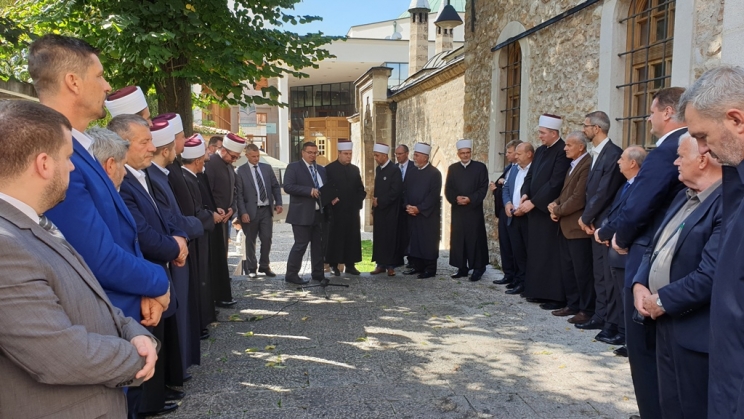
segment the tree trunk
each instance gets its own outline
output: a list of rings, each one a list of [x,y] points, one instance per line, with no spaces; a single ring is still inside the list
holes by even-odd
[[[158,111],[160,114],[172,112],[178,113],[182,119],[184,129],[184,133],[188,138],[193,132],[193,116],[192,107],[191,84],[184,78],[170,76],[174,70],[182,67],[186,62],[186,58],[173,59],[164,65],[162,69],[169,76],[160,82],[156,83],[156,91],[158,95]]]

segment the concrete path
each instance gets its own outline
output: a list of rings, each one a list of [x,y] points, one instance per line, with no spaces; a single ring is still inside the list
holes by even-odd
[[[291,226],[279,222],[275,227],[271,267],[280,275],[275,279],[235,277],[232,290],[239,301],[235,309],[220,309],[219,322],[210,327],[211,339],[202,342],[202,364],[191,368],[193,379],[184,386],[187,395],[171,418],[559,418],[625,418],[636,412],[627,359],[613,356],[613,347],[592,340],[596,331],[584,332],[519,297],[505,295],[503,286],[494,286],[491,281],[502,275],[491,267],[480,282],[451,280],[446,251],[441,256],[438,278],[421,280],[399,274],[395,277],[364,275],[333,280],[351,288],[328,288],[329,300],[319,288],[299,291],[282,280],[292,239]]]

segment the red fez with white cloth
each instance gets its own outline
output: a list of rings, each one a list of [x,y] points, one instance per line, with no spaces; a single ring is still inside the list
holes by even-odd
[[[156,120],[165,120],[171,125],[173,129],[176,134],[184,131],[183,126],[182,120],[179,114],[175,113],[167,113],[156,116],[158,117],[152,118],[153,122]]]
[[[203,137],[199,134],[195,134],[190,137],[186,141],[184,146],[184,150],[181,155],[182,158],[191,160],[199,158],[205,156],[206,148],[204,144]]]
[[[148,106],[145,96],[139,86],[128,86],[121,89],[108,95],[108,98],[103,102],[113,117],[123,114],[135,114],[149,107]]]
[[[167,120],[159,119],[161,120],[153,121],[152,127],[150,127],[151,135],[152,133],[153,144],[156,147],[161,147],[174,142],[175,140],[175,133],[172,127]]]
[[[223,147],[229,150],[237,153],[241,153],[244,151],[246,144],[246,140],[237,135],[232,133],[228,133],[224,138],[223,143]]]
[[[350,151],[353,149],[353,145],[351,141],[338,141],[337,146],[337,150],[340,151]]]

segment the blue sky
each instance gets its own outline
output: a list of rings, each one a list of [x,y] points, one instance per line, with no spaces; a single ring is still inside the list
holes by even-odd
[[[288,9],[287,14],[304,15],[314,15],[323,17],[323,21],[310,23],[306,25],[288,26],[284,29],[299,33],[315,32],[320,31],[327,35],[345,35],[350,27],[355,25],[376,22],[396,18],[408,8],[411,0],[303,0],[295,6],[294,11]]]

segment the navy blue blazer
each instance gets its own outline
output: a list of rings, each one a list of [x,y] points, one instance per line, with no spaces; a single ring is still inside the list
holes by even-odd
[[[615,233],[611,228],[612,221],[618,217],[619,213],[626,201],[629,195],[629,193],[635,184],[635,180],[634,183],[630,184],[624,194],[623,191],[624,183],[616,193],[612,204],[608,209],[599,231],[599,238],[604,241],[610,241]],[[607,261],[609,267],[619,269],[625,269],[627,255],[622,255],[610,247],[608,250]]]
[[[302,160],[288,164],[284,177],[284,183],[283,187],[286,193],[290,195],[290,203],[285,223],[299,225],[313,225],[315,218],[315,211],[316,205],[319,201],[311,196],[311,191],[315,186],[312,176],[305,162]],[[325,167],[315,164],[319,176],[322,180],[323,185],[327,185],[328,183]]]
[[[515,208],[520,203],[513,203],[512,200],[513,196],[513,192],[515,185],[516,177],[519,171],[518,165],[514,164],[510,170],[506,177],[506,181],[503,186],[502,191],[502,201],[504,205],[511,202]]]
[[[581,218],[582,222],[586,225],[592,225],[599,226],[604,219],[619,188],[627,181],[620,171],[617,163],[622,153],[622,149],[609,140],[597,157],[588,175],[586,186],[586,203]]]
[[[672,319],[675,338],[680,345],[690,350],[707,353],[709,348],[708,341],[710,322],[710,301],[720,242],[722,218],[721,186],[720,186],[686,218],[675,247],[670,270],[670,284],[661,288],[658,292],[665,311]],[[654,259],[653,253],[665,226],[687,200],[686,191],[682,189],[670,206],[663,221],[645,255],[634,281],[648,287],[650,270]]]
[[[204,235],[204,230],[202,222],[194,216],[185,216],[183,213],[172,189],[168,175],[153,164],[145,170],[153,186],[153,195],[160,211],[170,222],[173,225],[187,234],[189,241]]]
[[[71,160],[75,167],[71,173],[65,200],[44,214],[60,229],[68,241],[81,255],[103,288],[114,306],[120,308],[125,315],[141,321],[141,296],[157,297],[167,293],[169,285],[167,276],[160,267],[143,259],[138,241],[137,227],[131,213],[102,167],[77,140],[73,140],[73,153]]]

